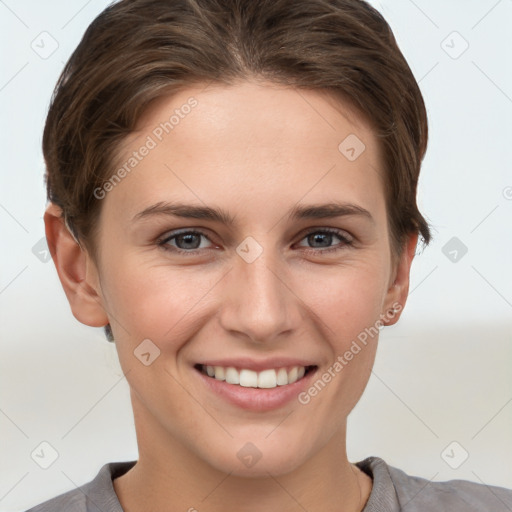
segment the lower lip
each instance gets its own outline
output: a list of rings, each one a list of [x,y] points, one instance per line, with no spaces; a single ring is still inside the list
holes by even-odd
[[[272,388],[253,388],[230,384],[205,375],[198,369],[194,368],[194,370],[199,376],[207,387],[216,394],[227,400],[232,404],[242,409],[259,412],[275,409],[283,406],[295,398],[309,386],[313,376],[317,373],[318,367],[308,373],[302,378],[294,383]]]

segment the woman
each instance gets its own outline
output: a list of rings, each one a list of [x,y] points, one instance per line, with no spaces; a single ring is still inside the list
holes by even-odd
[[[90,26],[59,80],[43,134],[49,204],[45,216],[46,234],[56,268],[75,317],[88,326],[102,327],[114,343],[130,388],[139,450],[139,461],[105,464],[91,483],[30,509],[39,512],[46,510],[118,511],[155,510],[341,510],[345,511],[512,510],[512,490],[462,481],[431,483],[390,466],[376,456],[351,464],[346,453],[346,418],[363,393],[371,373],[380,327],[397,323],[407,299],[410,269],[419,237],[428,245],[431,230],[415,204],[418,177],[427,142],[427,118],[421,93],[386,21],[371,7],[361,0],[181,0],[124,0],[107,8]]]

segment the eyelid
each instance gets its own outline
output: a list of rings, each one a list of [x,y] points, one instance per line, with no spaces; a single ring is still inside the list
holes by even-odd
[[[306,236],[310,234],[319,232],[322,233],[329,233],[334,234],[349,241],[354,241],[354,237],[347,231],[340,228],[324,227],[312,227],[303,232],[301,240]]]
[[[303,240],[311,234],[318,233],[328,233],[337,236],[342,241],[341,246],[337,245],[325,248],[304,247],[304,252],[311,253],[318,255],[323,255],[331,253],[337,253],[348,248],[353,247],[355,239],[351,234],[339,228],[319,227],[315,228],[310,228],[302,234],[299,242]]]
[[[211,238],[203,229],[199,228],[184,228],[175,230],[172,231],[168,231],[162,235],[157,238],[156,243],[159,245],[165,245],[169,241],[180,235],[185,234],[193,234],[202,236],[207,239],[212,243],[214,243]],[[181,250],[187,252],[191,252],[191,250],[189,251]]]

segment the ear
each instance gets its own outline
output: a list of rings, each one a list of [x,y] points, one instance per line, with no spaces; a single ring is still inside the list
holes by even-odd
[[[100,327],[109,323],[101,296],[97,270],[87,251],[79,245],[69,231],[65,224],[61,208],[51,202],[45,212],[44,219],[46,236],[51,255],[61,283],[75,318],[83,324],[95,327]]]
[[[418,233],[412,233],[403,248],[400,256],[394,265],[394,269],[390,283],[383,306],[383,310],[381,316],[384,325],[392,325],[396,323],[401,315],[407,299],[409,289],[410,275],[410,271],[416,248],[418,239]]]

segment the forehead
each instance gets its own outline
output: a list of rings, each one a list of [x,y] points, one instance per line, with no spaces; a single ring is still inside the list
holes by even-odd
[[[233,204],[261,206],[255,196],[265,193],[267,201],[295,204],[305,195],[312,202],[328,199],[343,199],[344,195],[367,205],[381,203],[383,170],[377,139],[368,123],[354,108],[325,91],[301,90],[264,82],[242,82],[236,85],[204,84],[184,89],[170,96],[164,96],[153,102],[140,119],[136,131],[128,136],[118,151],[116,167],[126,164],[133,152],[146,145],[151,147],[112,195],[131,196],[130,204],[135,208],[154,199],[168,200],[170,195],[193,199],[225,199],[230,192]]]
[[[328,131],[336,132],[345,127],[353,130],[366,139],[373,136],[370,120],[359,111],[350,100],[331,90],[323,89],[299,89],[261,80],[240,81],[230,85],[217,83],[199,84],[180,90],[170,95],[164,95],[150,102],[137,123],[137,131],[146,132],[161,122],[169,121],[176,114],[171,122],[174,131],[185,117],[198,112],[202,114],[196,122],[201,122],[205,129],[212,129],[210,135],[236,125],[237,131],[244,124],[253,129],[256,123],[268,133],[280,132],[288,137],[294,131],[299,135],[309,130],[310,137],[315,130],[320,140]],[[188,106],[192,101],[198,105],[191,108]],[[346,121],[340,124],[340,117]],[[295,129],[287,131],[290,126]],[[310,129],[304,130],[308,124]],[[240,132],[241,137],[245,134]]]

